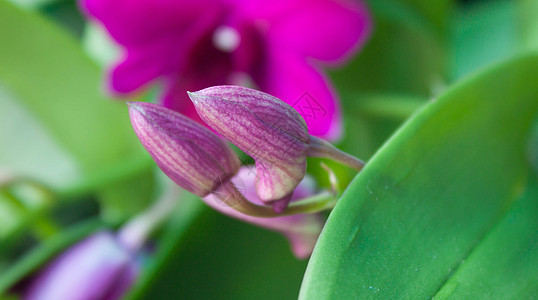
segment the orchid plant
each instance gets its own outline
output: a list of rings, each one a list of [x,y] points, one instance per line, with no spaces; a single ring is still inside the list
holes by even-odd
[[[537,55],[538,1],[296,0],[64,0],[0,0],[0,299],[56,300],[175,299],[425,299],[538,299],[538,217],[538,120]]]

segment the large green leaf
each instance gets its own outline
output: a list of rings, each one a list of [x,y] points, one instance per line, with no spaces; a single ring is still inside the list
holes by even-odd
[[[538,294],[538,232],[538,178],[534,177],[529,181],[529,186],[522,198],[517,201],[509,212],[502,220],[469,255],[453,275],[436,295],[435,299],[456,298],[477,299],[481,298],[496,299],[534,299]]]
[[[533,269],[538,269],[535,244],[523,242],[527,238],[538,239],[536,228],[529,231],[535,224],[525,221],[515,227],[513,236],[507,236],[503,221],[511,219],[506,214],[525,189],[529,167],[526,154],[531,122],[538,112],[538,88],[535,80],[538,68],[538,56],[531,55],[505,63],[460,83],[435,100],[412,118],[381,148],[351,184],[330,216],[310,261],[301,290],[301,299],[357,299],[375,297],[390,299],[412,299],[433,297],[439,290],[445,296],[457,287],[460,280],[476,280],[476,284],[486,283],[491,295],[496,290],[507,292],[511,286],[510,296],[538,294],[538,277],[519,284],[502,280],[503,267],[513,266],[510,271],[513,276],[537,276]],[[496,276],[487,277],[477,276],[471,269],[480,267],[495,272]],[[469,283],[460,287],[460,295],[480,290],[475,284]],[[511,245],[519,245],[523,261],[518,261],[518,250],[510,249]],[[496,261],[503,261],[502,268],[495,268]],[[494,242],[496,249],[487,247]],[[486,254],[496,259],[485,259]]]

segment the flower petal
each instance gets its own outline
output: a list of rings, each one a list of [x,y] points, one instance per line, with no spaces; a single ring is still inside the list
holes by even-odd
[[[231,217],[265,228],[282,233],[287,237],[290,242],[293,252],[297,258],[307,258],[311,253],[324,224],[323,219],[320,214],[306,214],[289,216],[272,218],[261,218],[245,215],[222,203],[211,194],[203,199],[206,204],[218,211]],[[256,204],[263,204],[256,194],[255,185],[256,169],[252,166],[248,167],[242,167],[232,181],[248,200]],[[297,187],[292,197],[292,202],[313,195],[315,191],[311,177],[306,177]]]
[[[232,178],[240,167],[240,162],[235,153],[229,146],[214,133],[184,116],[176,112],[155,104],[140,102],[129,102],[129,112],[132,124],[136,134],[144,147],[148,151],[162,171],[181,187],[198,196],[205,196]]]
[[[115,40],[121,44],[127,46],[138,45],[146,43],[150,40],[172,32],[176,33],[178,37],[182,36],[196,21],[200,16],[222,10],[222,5],[219,5],[220,1],[210,0],[191,1],[183,0],[154,0],[150,1],[130,0],[81,0],[81,7],[88,15],[93,17],[102,22]]]
[[[199,115],[210,127],[248,154],[256,161],[258,176],[256,183],[256,189],[259,197],[266,203],[273,203],[284,198],[288,199],[295,188],[304,177],[306,169],[306,153],[309,147],[310,137],[303,119],[292,107],[271,95],[252,89],[236,86],[215,86],[195,92],[189,95],[194,104]],[[284,207],[287,203],[280,202]]]
[[[112,92],[125,94],[130,93],[138,89],[143,85],[162,75],[169,67],[170,61],[170,52],[175,48],[174,41],[175,37],[168,37],[159,41],[145,45],[142,47],[131,47],[127,52],[125,59],[114,68],[112,70],[110,76],[110,87]]]
[[[276,47],[270,47],[265,67],[261,72],[253,74],[253,78],[263,91],[273,95],[294,107],[301,115],[307,123],[309,132],[312,135],[329,140],[336,140],[342,135],[342,125],[339,101],[329,81],[320,71],[308,64],[305,60],[298,56]]]
[[[43,270],[31,283],[26,291],[24,299],[31,300],[84,299],[119,299],[106,297],[111,296],[120,296],[132,282],[137,272],[132,254],[120,244],[113,234],[109,232],[98,232],[64,252]]]
[[[329,63],[341,63],[357,50],[367,38],[371,29],[371,21],[366,6],[359,1],[351,0],[285,0],[263,1],[235,0],[238,9],[244,17],[249,19],[257,26],[259,30],[266,33],[281,46],[304,57],[311,57]]]
[[[298,10],[277,22],[271,26],[268,33],[275,42],[297,52],[299,54],[306,57],[311,57],[321,61],[333,64],[341,64],[357,51],[360,46],[366,41],[371,29],[371,21],[367,10],[364,5],[357,1],[340,0],[342,1],[315,1],[309,5],[305,5],[302,9]]]

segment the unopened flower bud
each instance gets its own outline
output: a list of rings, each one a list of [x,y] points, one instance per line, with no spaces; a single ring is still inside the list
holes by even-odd
[[[325,157],[338,161],[358,170],[362,169],[364,163],[356,158],[337,149],[327,142],[309,135],[307,125],[301,116],[293,107],[273,96],[256,90],[237,86],[215,86],[189,94],[200,117],[215,131],[226,138],[254,159],[257,167],[256,190],[258,196],[265,204],[272,203],[275,211],[280,212],[285,209],[295,188],[304,177],[306,172],[306,156]]]
[[[40,272],[36,276],[25,290],[23,300],[50,300],[67,299],[80,300],[103,299],[120,299],[132,284],[139,273],[138,266],[135,261],[135,254],[121,244],[113,233],[107,231],[103,231],[92,235],[69,249],[54,260]]]
[[[129,102],[129,109],[131,121],[136,134],[144,147],[148,151],[162,171],[181,187],[196,195],[203,197],[212,192],[220,186],[230,180],[236,173],[241,165],[237,156],[229,146],[213,132],[179,113],[155,104],[139,102]]]
[[[281,200],[289,201],[293,191],[306,174],[306,156],[311,139],[305,122],[298,112],[289,105],[270,95],[253,89],[235,86],[216,86],[189,94],[202,120],[218,133],[229,140],[255,160],[257,168],[256,191],[260,199],[265,203],[269,203]]]

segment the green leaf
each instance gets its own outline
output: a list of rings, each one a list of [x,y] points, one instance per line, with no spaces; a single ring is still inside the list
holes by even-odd
[[[44,183],[54,188],[64,187],[81,178],[82,171],[76,162],[75,158],[60,147],[48,131],[42,127],[40,122],[30,115],[27,110],[18,103],[14,95],[0,85],[0,130],[0,152],[0,172],[7,174],[4,176],[27,176]]]
[[[522,198],[517,201],[508,213],[502,220],[469,255],[449,280],[445,283],[440,291],[435,295],[436,299],[454,298],[459,299],[463,298],[474,299],[484,298],[491,299],[532,299],[538,297],[538,232],[538,177],[530,178],[528,188]]]
[[[72,156],[85,174],[99,174],[106,168],[121,164],[127,160],[140,160],[141,148],[130,126],[126,105],[106,98],[100,90],[101,82],[100,71],[84,53],[76,40],[63,30],[34,12],[23,11],[4,1],[0,2],[0,83],[12,96],[25,115],[11,125],[12,131],[24,125],[24,121],[32,118],[38,123],[41,130],[48,133],[60,148]],[[38,141],[31,138],[21,140],[18,137],[6,142],[7,145],[15,144],[34,147]],[[38,148],[28,158],[34,161],[48,159],[47,153],[41,153]],[[73,172],[73,167],[66,161],[62,166],[63,170]],[[16,161],[25,161],[27,156],[19,156]],[[63,172],[61,176],[69,178],[69,174]],[[47,178],[39,178],[48,183]],[[51,167],[50,172],[54,173],[55,169]],[[31,172],[25,175],[33,176]]]
[[[535,81],[538,68],[538,55],[529,55],[504,63],[462,82],[449,90],[414,116],[389,139],[351,184],[331,214],[310,261],[301,290],[301,299],[357,299],[377,297],[388,299],[416,299],[434,297],[452,277],[457,281],[461,262],[489,268],[499,260],[509,260],[510,250],[497,243],[499,254],[508,255],[494,260],[479,260],[473,253],[479,253],[506,217],[507,213],[525,189],[529,167],[526,152],[531,123],[538,111],[538,88]],[[515,298],[524,290],[536,291],[536,277],[532,285],[517,285],[511,296]],[[532,224],[523,224],[517,234],[521,239],[531,236],[536,241],[536,231],[525,232]],[[530,263],[536,263],[536,252],[530,248],[519,251],[530,251],[522,259]],[[510,282],[502,282],[495,286],[491,280],[489,288],[506,291]],[[513,269],[514,274],[535,274],[521,269]],[[525,241],[517,240],[520,245],[525,246]],[[514,267],[526,265],[519,261]]]
[[[128,299],[242,299],[292,299],[297,297],[302,276],[306,267],[306,262],[295,259],[290,250],[289,243],[282,235],[226,217],[213,210],[202,207],[201,213],[190,226],[189,230],[166,233],[170,240],[164,240],[158,255],[159,267],[150,268],[149,274],[142,281],[148,281],[132,293]]]
[[[22,258],[14,262],[7,270],[3,270],[0,274],[0,294],[4,294],[10,287],[45,263],[55,255],[84,237],[95,231],[104,225],[98,220],[89,220],[56,235],[42,244],[22,256]]]

